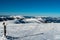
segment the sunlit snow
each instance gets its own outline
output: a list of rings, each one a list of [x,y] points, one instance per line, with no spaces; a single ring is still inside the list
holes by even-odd
[[[14,24],[14,21],[12,20],[12,21],[6,21],[6,24],[7,24],[7,38],[6,39],[4,39],[5,37],[3,36],[3,25],[2,25],[2,22],[0,22],[0,38],[1,40],[60,40],[59,38],[60,38],[60,36],[58,36],[58,35],[60,35],[60,27],[59,26],[60,26],[60,23],[40,23],[39,25],[38,23],[25,23],[25,24]],[[57,36],[56,35],[57,35]],[[58,38],[57,38],[58,37]]]

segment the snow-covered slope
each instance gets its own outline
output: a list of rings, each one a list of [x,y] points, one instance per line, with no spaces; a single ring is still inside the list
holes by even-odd
[[[6,19],[9,19],[9,20],[5,21],[7,26],[7,38],[5,40],[60,40],[60,27],[59,26],[60,26],[60,23],[57,22],[60,22],[60,17],[57,18],[56,17],[31,17],[31,16],[28,17],[28,16],[10,16],[10,17],[6,17]],[[0,22],[0,40],[4,40],[3,38],[6,38],[3,36],[3,29],[5,28],[3,26],[2,24],[3,23],[3,20]],[[18,24],[15,23],[16,21],[21,22]],[[1,19],[0,20],[2,19],[2,17],[0,17]],[[56,23],[53,23],[53,22],[56,22]],[[22,24],[23,22],[24,24]],[[3,18],[3,19],[5,19]],[[11,19],[13,19],[11,20]],[[24,22],[25,22],[25,23]]]
[[[60,23],[40,23],[42,24],[35,23],[31,23],[21,24],[17,24],[11,23],[14,21],[6,21],[7,27],[7,40],[57,40],[55,36],[58,35],[60,35],[60,26],[59,28],[60,24]],[[3,26],[1,21],[0,24],[0,39],[3,35]],[[59,40],[60,40],[60,39],[59,38]]]

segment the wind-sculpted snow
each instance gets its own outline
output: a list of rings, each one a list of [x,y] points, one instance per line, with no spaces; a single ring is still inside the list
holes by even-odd
[[[41,24],[36,23],[32,23],[20,24],[15,24],[11,22],[13,21],[6,21],[7,25],[7,40],[56,40],[55,37],[56,35],[60,35],[60,26],[59,28],[60,24],[60,23],[39,23]],[[1,21],[0,23],[0,37],[4,36],[3,35],[3,26]]]

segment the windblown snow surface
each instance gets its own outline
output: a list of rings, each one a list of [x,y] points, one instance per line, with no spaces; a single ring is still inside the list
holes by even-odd
[[[60,40],[60,23],[38,23],[40,24],[36,23],[32,23],[18,24],[14,24],[14,21],[6,21],[7,27],[7,38],[5,39],[10,40]],[[1,21],[0,23],[0,40],[2,38],[3,38],[3,26]],[[3,39],[2,39],[2,40],[3,40]]]

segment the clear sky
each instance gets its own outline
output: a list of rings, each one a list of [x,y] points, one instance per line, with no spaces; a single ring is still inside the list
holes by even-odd
[[[0,15],[3,15],[1,14],[6,15],[6,14],[9,15],[27,15],[40,16],[60,16],[60,0],[0,0]]]

